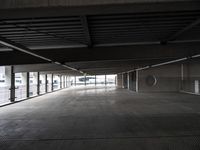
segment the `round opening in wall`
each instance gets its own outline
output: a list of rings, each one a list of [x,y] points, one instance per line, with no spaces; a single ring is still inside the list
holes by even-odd
[[[157,80],[155,76],[154,75],[150,75],[146,77],[146,83],[148,86],[152,86],[151,87],[156,85],[157,84]]]

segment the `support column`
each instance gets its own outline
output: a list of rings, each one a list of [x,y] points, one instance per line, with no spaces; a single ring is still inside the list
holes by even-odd
[[[65,75],[63,75],[63,88],[65,88]]]
[[[127,83],[128,79],[127,78],[127,73],[124,73],[123,76],[123,88],[127,89]]]
[[[123,86],[123,78],[122,74],[118,74],[117,77],[117,86],[118,88],[122,88]]]
[[[26,74],[26,97],[29,98],[30,96],[30,73],[28,71]]]
[[[75,78],[74,80],[74,84],[76,87],[76,76],[73,78]]]
[[[65,87],[67,88],[68,87],[67,82],[67,76],[65,76]]]
[[[66,74],[66,88],[68,88],[68,76]]]
[[[95,76],[95,87],[97,83],[96,80],[96,74]]]
[[[135,90],[134,83],[136,82],[135,77],[135,72],[129,72],[128,75],[128,89],[131,90]]]
[[[105,87],[107,84],[107,76],[105,74]]]
[[[60,75],[60,89],[62,89],[62,75]]]
[[[86,74],[85,76],[85,87],[86,85]]]
[[[181,64],[181,77],[180,90],[183,90],[183,87],[184,83],[183,85],[184,81],[184,64]]]
[[[40,95],[40,73],[38,71],[37,76],[37,95]]]
[[[139,72],[140,71],[136,70],[136,92],[139,92]]]
[[[14,66],[6,66],[5,69],[6,85],[9,86],[10,86],[10,102],[14,102],[15,100],[15,79]]]
[[[55,75],[51,74],[51,89],[52,93],[54,90],[54,86],[52,85],[54,85],[53,81],[54,83],[53,76]]]
[[[48,78],[47,80],[48,77],[46,73],[45,75],[45,93],[49,92],[48,91]]]
[[[127,87],[130,91],[131,87],[130,89],[130,81],[131,83],[130,75],[131,77],[130,73],[127,73]]]

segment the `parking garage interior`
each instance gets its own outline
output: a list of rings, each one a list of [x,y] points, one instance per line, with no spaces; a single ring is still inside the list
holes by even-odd
[[[0,150],[60,150],[64,149],[75,150],[187,150],[200,150],[200,34],[200,0],[95,0],[91,1],[67,0],[0,0]]]

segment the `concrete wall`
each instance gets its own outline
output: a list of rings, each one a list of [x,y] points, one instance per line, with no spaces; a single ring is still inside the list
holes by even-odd
[[[127,73],[123,73],[122,76],[122,87],[126,89],[128,88],[128,74]]]
[[[171,65],[166,65],[159,67],[152,68],[144,70],[138,71],[138,92],[179,92],[181,83],[181,69],[180,64],[173,64]],[[155,79],[155,84],[153,81],[154,77]]]
[[[188,61],[183,63],[181,67],[182,75],[182,79],[181,77],[182,83],[182,85],[181,90],[184,91],[193,93],[200,94],[200,89],[199,91],[200,85],[200,59],[195,59],[197,60]]]

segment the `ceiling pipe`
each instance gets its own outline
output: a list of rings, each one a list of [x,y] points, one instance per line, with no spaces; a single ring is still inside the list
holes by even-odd
[[[184,61],[189,60],[195,58],[199,58],[200,56],[200,54],[196,54],[196,55],[191,56],[178,59],[177,59],[170,61],[165,62],[153,65],[149,65],[141,68],[130,70],[126,72],[119,73],[119,74],[128,73],[132,72],[137,71],[145,70],[151,68],[162,66],[175,63]]]

